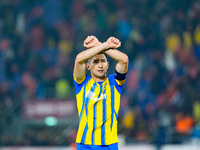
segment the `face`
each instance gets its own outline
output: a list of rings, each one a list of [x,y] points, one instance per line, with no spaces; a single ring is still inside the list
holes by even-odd
[[[103,54],[99,54],[97,55],[92,58],[91,59],[87,64],[88,71],[89,69],[91,73],[91,75],[93,78],[104,79],[106,78],[106,75],[109,64],[105,55]]]

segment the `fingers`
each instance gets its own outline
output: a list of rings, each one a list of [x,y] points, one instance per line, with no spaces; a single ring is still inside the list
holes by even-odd
[[[122,46],[121,45],[121,44],[120,40],[114,37],[110,37],[107,41],[108,41],[108,43],[116,45],[118,47]]]
[[[85,44],[89,44],[90,43],[94,40],[94,36],[87,36],[87,37],[84,42]]]
[[[114,43],[119,43],[120,41],[120,40],[114,37],[109,37],[111,38],[107,39]]]
[[[122,43],[119,41],[120,40],[114,37],[111,37],[111,41],[116,44]]]
[[[88,47],[87,48],[99,45],[100,42],[98,40],[95,36],[91,35],[92,36],[87,36],[87,37],[84,42],[84,47]],[[107,43],[111,46],[109,47],[116,48],[117,48],[121,46],[121,44],[120,40],[114,37],[110,37],[107,41]]]
[[[99,42],[97,38],[95,36],[91,35],[92,36],[87,36],[87,37],[84,41],[84,42],[83,46],[89,48],[96,46],[97,46],[102,42]]]

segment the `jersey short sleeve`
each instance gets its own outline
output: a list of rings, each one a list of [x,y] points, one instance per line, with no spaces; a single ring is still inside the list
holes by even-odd
[[[113,83],[116,89],[118,90],[119,93],[121,93],[124,84],[124,85],[125,81],[122,83],[120,82],[121,81],[115,78],[115,73],[112,74],[109,76],[109,80],[111,83]],[[124,80],[125,80],[125,79]]]
[[[77,94],[78,94],[85,83],[88,77],[87,75],[79,82],[77,82],[77,81],[74,77],[73,75],[74,82],[76,93]]]

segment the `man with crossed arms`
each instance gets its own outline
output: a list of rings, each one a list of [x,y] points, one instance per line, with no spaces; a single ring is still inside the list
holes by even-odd
[[[107,41],[103,43],[99,42],[95,36],[88,36],[84,42],[84,47],[89,48],[86,50],[81,52],[76,56],[73,75],[76,92],[77,105],[79,117],[79,127],[76,140],[77,146],[77,150],[85,150],[89,149],[102,150],[118,150],[117,124],[118,122],[118,113],[120,105],[120,100],[122,88],[124,84],[128,68],[128,56],[116,49],[121,46],[121,42],[115,37],[110,37]],[[107,56],[108,56],[117,61],[115,72],[107,77],[106,73],[109,66],[109,62],[107,60]],[[90,71],[91,75],[86,75],[86,68]]]

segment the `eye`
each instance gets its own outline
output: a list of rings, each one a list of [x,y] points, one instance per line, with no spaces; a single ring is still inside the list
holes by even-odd
[[[94,60],[93,63],[96,64],[98,63],[98,60]]]
[[[104,63],[107,61],[104,59],[102,60],[100,61]]]

